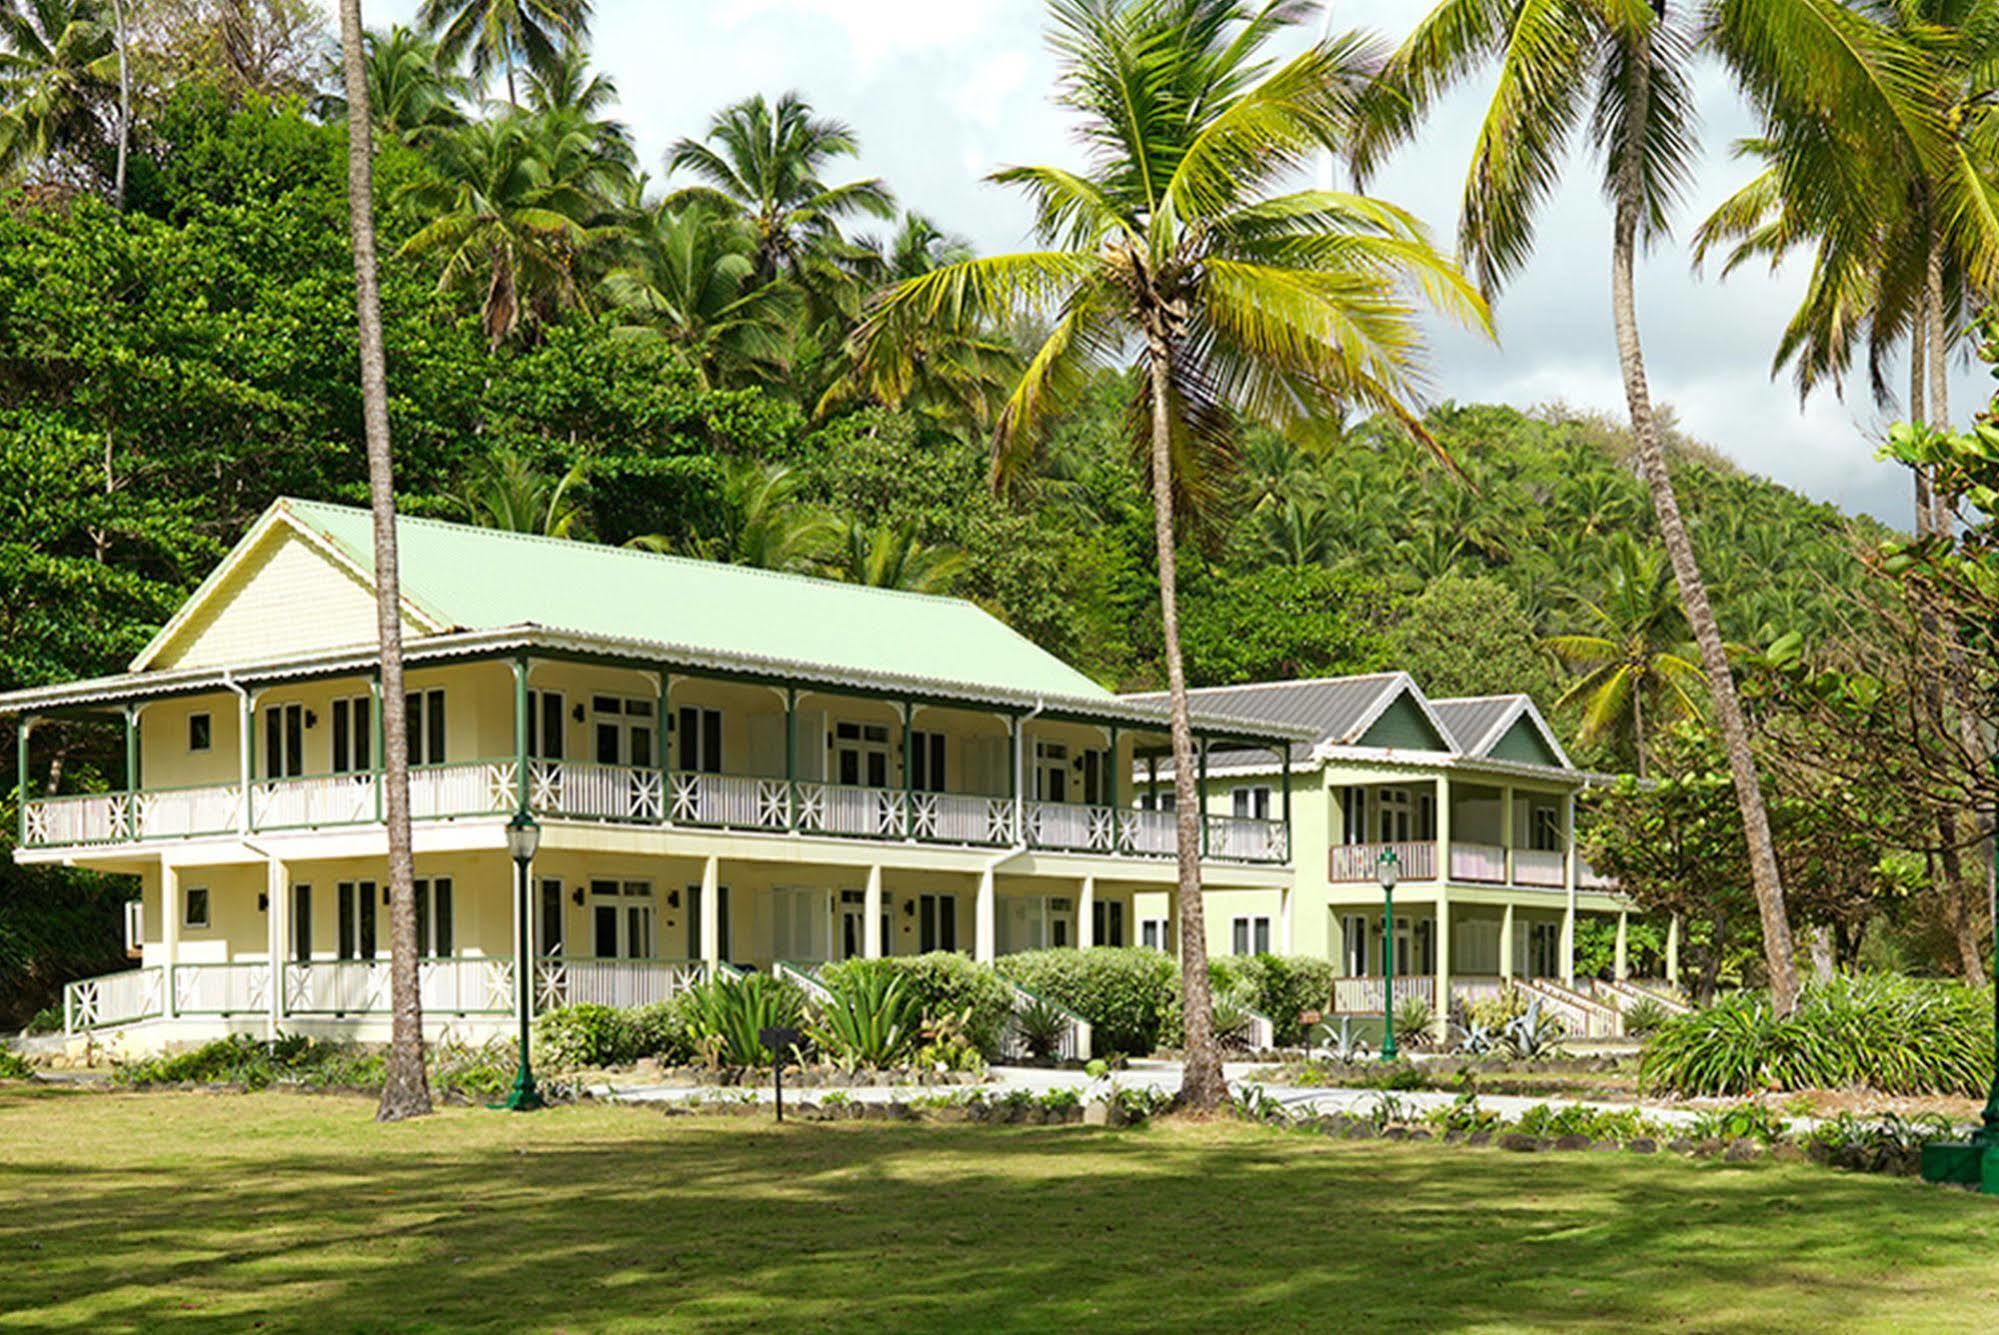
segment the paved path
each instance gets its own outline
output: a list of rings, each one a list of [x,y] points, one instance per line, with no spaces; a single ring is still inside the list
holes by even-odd
[[[989,1099],[1020,1091],[1036,1095],[1059,1089],[1073,1089],[1085,1095],[1096,1082],[1082,1071],[994,1066],[992,1082],[974,1086],[868,1086],[835,1090],[823,1088],[787,1088],[788,1101],[817,1102],[836,1091],[854,1102],[881,1103],[960,1092],[984,1094]],[[1355,1088],[1302,1088],[1267,1083],[1265,1092],[1296,1114],[1366,1113],[1391,1096],[1401,1107],[1418,1112],[1452,1104],[1457,1095],[1450,1091],[1385,1091]],[[634,1083],[610,1082],[592,1086],[592,1092],[615,1101],[642,1104],[714,1100],[771,1101],[771,1085],[685,1088]],[[1513,1120],[1536,1105],[1566,1106],[1577,1103],[1600,1110],[1641,1109],[1648,1117],[1668,1125],[1687,1126],[1695,1121],[1695,1113],[1632,1101],[1581,1100],[1562,1096],[1539,1097],[1479,1094],[1480,1107]],[[1136,1061],[1115,1076],[1118,1086],[1129,1089],[1149,1088],[1169,1095],[1179,1087],[1182,1067],[1176,1061]],[[1232,1086],[1259,1084],[1254,1075],[1266,1066],[1230,1062],[1223,1071]]]

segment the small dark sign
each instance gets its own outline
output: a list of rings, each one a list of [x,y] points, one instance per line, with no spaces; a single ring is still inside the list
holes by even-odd
[[[773,1027],[761,1028],[758,1041],[772,1054],[775,1086],[775,1114],[777,1122],[782,1123],[782,1069],[787,1056],[801,1042],[801,1031],[794,1027]]]

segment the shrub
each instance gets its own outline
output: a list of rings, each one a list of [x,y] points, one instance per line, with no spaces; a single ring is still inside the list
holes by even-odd
[[[1336,971],[1332,961],[1313,957],[1262,954],[1245,957],[1219,957],[1210,961],[1211,980],[1219,997],[1224,982],[1239,985],[1249,1007],[1273,1021],[1276,1044],[1292,1048],[1305,1042],[1305,1027],[1298,1018],[1303,1011],[1327,1011],[1333,993]]]
[[[1642,1037],[1657,1031],[1672,1017],[1664,1004],[1655,998],[1647,997],[1626,1003],[1622,1011],[1624,1032],[1629,1036]]]
[[[1177,1031],[1178,971],[1173,959],[1157,949],[1138,948],[1048,949],[1004,956],[998,963],[999,972],[1029,990],[1084,1017],[1093,1027],[1093,1047],[1097,1053],[1149,1054],[1159,1047],[1170,1022]]]
[[[33,1067],[26,1059],[10,1048],[0,1047],[0,1080],[27,1080],[35,1078],[36,1073]]]
[[[891,1066],[906,1056],[920,1036],[922,1013],[919,1002],[901,973],[884,967],[885,961],[850,962],[832,985],[833,995],[806,1029],[821,1050],[848,1069],[863,1066],[873,1068]]]
[[[234,1035],[176,1054],[164,1055],[122,1065],[113,1074],[114,1083],[136,1088],[185,1083],[227,1083],[257,1090],[281,1083],[316,1088],[342,1087],[377,1088],[383,1081],[383,1057],[348,1045],[284,1034],[271,1044],[245,1035]]]
[[[1645,1137],[1658,1138],[1666,1135],[1666,1128],[1646,1117],[1638,1109],[1600,1109],[1573,1103],[1558,1109],[1539,1103],[1521,1115],[1513,1128],[1522,1134],[1556,1138],[1572,1135],[1584,1136],[1592,1140],[1624,1142]]]
[[[1014,1018],[1015,1029],[1029,1056],[1036,1059],[1050,1059],[1058,1052],[1069,1023],[1068,1016],[1057,1006],[1043,999],[1037,998],[1018,1012]]]
[[[765,974],[750,974],[734,980],[718,978],[692,988],[683,998],[694,1049],[709,1062],[753,1067],[766,1065],[770,1057],[761,1044],[761,1030],[773,1027],[797,1027],[804,1012],[804,994],[794,983]]]
[[[1497,996],[1479,998],[1468,1003],[1465,1008],[1470,1022],[1496,1036],[1506,1025],[1526,1012],[1529,1006],[1528,999],[1519,988],[1508,982]]]
[[[1772,1146],[1783,1139],[1789,1128],[1788,1122],[1760,1103],[1747,1102],[1728,1107],[1697,1112],[1691,1131],[1699,1139],[1739,1140],[1750,1139]]]
[[[1001,1035],[1013,1007],[1012,994],[995,968],[952,952],[940,952],[874,961],[853,961],[825,966],[821,973],[828,986],[837,990],[842,974],[860,964],[883,968],[903,978],[907,989],[915,997],[926,1026],[934,1030],[951,1024],[988,1060],[998,1055]]]
[[[1763,993],[1736,993],[1699,1012],[1670,1019],[1650,1036],[1641,1063],[1641,1081],[1646,1087],[1699,1096],[1741,1095],[1770,1088],[1789,1090],[1864,1086],[1887,1094],[1983,1094],[1988,1083],[1993,1039],[1990,995],[1957,982],[1883,975],[1808,986],[1793,1016],[1778,1019]]]
[[[537,1059],[556,1069],[595,1068],[626,1065],[649,1056],[670,1063],[682,1063],[692,1056],[693,1042],[684,999],[627,1009],[586,1003],[556,1008],[535,1017],[534,1042]]]

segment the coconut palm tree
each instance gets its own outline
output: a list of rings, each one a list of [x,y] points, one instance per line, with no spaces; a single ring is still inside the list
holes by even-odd
[[[504,71],[508,103],[518,106],[516,65],[542,71],[556,63],[564,46],[581,46],[592,15],[592,0],[421,0],[416,19],[425,32],[437,39],[440,67],[458,68],[469,58],[473,77],[483,84],[497,68]]]
[[[1582,742],[1592,744],[1615,730],[1628,733],[1640,778],[1646,776],[1648,727],[1674,719],[1698,715],[1703,670],[1686,643],[1686,623],[1673,582],[1672,570],[1662,551],[1644,548],[1625,534],[1614,546],[1603,593],[1595,600],[1576,600],[1591,630],[1550,637],[1544,643],[1552,654],[1580,672],[1556,703],[1558,708],[1581,704]]]
[[[1373,65],[1369,43],[1351,34],[1314,42],[1281,62],[1268,49],[1305,11],[1289,0],[1051,0],[1052,44],[1062,64],[1060,102],[1075,114],[1089,164],[1081,171],[1042,166],[1009,167],[991,179],[1023,189],[1035,205],[1041,250],[958,261],[892,288],[861,331],[862,352],[895,344],[936,319],[1047,317],[1053,321],[1001,415],[994,437],[995,479],[1003,483],[1031,463],[1038,431],[1095,366],[1127,367],[1134,392],[1131,420],[1151,490],[1177,804],[1178,886],[1187,1059],[1180,1096],[1191,1107],[1212,1108],[1224,1095],[1208,980],[1193,739],[1178,625],[1177,534],[1188,464],[1226,457],[1245,419],[1283,427],[1332,402],[1391,412],[1416,430],[1417,304],[1426,300],[1473,326],[1486,327],[1485,304],[1412,217],[1378,199],[1288,185],[1310,158],[1342,140]]]
[[[404,25],[394,25],[386,33],[372,32],[368,35],[367,72],[374,133],[407,144],[420,144],[465,122],[459,103],[472,94],[465,79],[439,68],[436,45]]]
[[[844,535],[840,563],[833,572],[847,582],[900,591],[933,594],[949,593],[968,565],[968,555],[957,548],[923,543],[909,526],[883,526],[871,529],[850,521]]]
[[[65,160],[77,166],[106,143],[105,116],[117,117],[120,53],[117,18],[105,0],[0,0],[0,179],[15,174],[27,166]]]
[[[576,493],[587,484],[583,466],[574,464],[560,479],[552,478],[518,450],[503,447],[484,454],[457,501],[472,525],[508,532],[566,539],[587,536],[588,513]]]
[[[803,307],[796,291],[781,283],[755,280],[752,234],[739,217],[717,217],[711,205],[700,200],[676,207],[664,200],[649,207],[631,231],[624,261],[606,276],[603,289],[626,334],[660,339],[678,350],[704,387],[753,381],[775,381],[783,375],[789,352],[789,334]]]
[[[1677,8],[1662,0],[1444,0],[1425,17],[1387,64],[1354,158],[1362,180],[1396,143],[1409,137],[1441,93],[1479,67],[1497,65],[1498,80],[1478,137],[1463,199],[1459,246],[1488,295],[1499,290],[1532,254],[1537,217],[1570,158],[1571,141],[1585,120],[1612,207],[1611,308],[1635,451],[1707,677],[1715,716],[1743,814],[1774,1002],[1782,1014],[1794,1007],[1798,988],[1791,931],[1763,793],[1730,664],[1679,504],[1651,397],[1636,312],[1635,263],[1639,248],[1667,235],[1697,145],[1690,75],[1695,37]],[[1742,0],[1801,11],[1831,8],[1824,0]],[[1800,42],[1824,35],[1803,31]]]
[[[766,464],[735,456],[724,461],[720,500],[726,526],[722,533],[697,537],[682,546],[686,553],[699,558],[771,570],[804,573],[815,571],[833,555],[844,533],[834,518],[804,498],[805,478],[783,464]],[[670,540],[657,537],[635,538],[630,545],[655,550],[673,550]]]
[[[380,308],[373,210],[371,119],[360,0],[340,0],[343,84],[348,106],[348,191],[357,298],[356,303],[364,429],[373,521],[373,570],[377,604],[383,745],[383,793],[390,899],[391,1042],[377,1119],[391,1122],[431,1112],[423,1046],[410,811],[408,756],[392,453],[387,406],[386,365]]]
[[[668,175],[684,170],[705,184],[681,191],[675,202],[704,196],[747,218],[755,234],[756,275],[765,282],[783,275],[808,284],[816,277],[807,270],[829,268],[840,258],[841,222],[856,215],[893,216],[893,197],[881,179],[866,179],[828,186],[821,176],[836,159],[855,155],[859,145],[850,128],[838,120],[815,117],[810,106],[793,93],[785,93],[773,107],[760,93],[723,109],[713,117],[704,140],[680,139],[667,156]]]

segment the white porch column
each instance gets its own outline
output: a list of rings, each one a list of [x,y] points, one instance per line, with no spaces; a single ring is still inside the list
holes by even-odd
[[[704,860],[700,890],[700,940],[701,958],[711,977],[720,961],[719,857],[710,856]]]
[[[1514,905],[1509,902],[1503,906],[1499,948],[1499,971],[1503,979],[1512,980],[1515,970],[1514,946],[1515,928],[1515,914]]]
[[[1501,835],[1504,884],[1514,885],[1514,850],[1516,835],[1514,812],[1515,791],[1510,785],[1501,788],[1502,798],[1502,810]]]
[[[1680,920],[1676,914],[1669,919],[1665,951],[1666,980],[1675,986],[1679,984],[1680,968],[1679,954],[1680,932]]]
[[[1447,883],[1439,882],[1433,924],[1433,934],[1435,971],[1433,1013],[1437,1036],[1440,1041],[1448,1039],[1449,1014],[1451,995],[1451,967],[1450,956],[1451,934],[1450,902]]]
[[[975,902],[974,958],[977,962],[992,963],[996,957],[995,873],[990,867],[981,871]]]
[[[1292,915],[1294,903],[1293,885],[1287,883],[1279,891],[1279,907],[1273,939],[1273,952],[1282,955],[1291,955],[1293,936]]]
[[[1332,960],[1335,965],[1335,976],[1346,977],[1348,958],[1343,915],[1336,908],[1329,906],[1328,937]]]
[[[863,956],[869,959],[882,958],[883,948],[881,915],[882,909],[882,867],[877,864],[869,867],[864,892]]]
[[[1561,926],[1561,971],[1563,983],[1572,987],[1575,981],[1575,946],[1577,921],[1574,891],[1571,887]]]
[[[1091,876],[1084,876],[1081,881],[1078,901],[1076,938],[1078,947],[1082,949],[1092,948],[1096,944],[1094,931],[1095,879]]]
[[[1437,780],[1437,797],[1436,832],[1437,840],[1436,857],[1437,861],[1436,878],[1439,882],[1447,882],[1451,876],[1451,845],[1453,837],[1451,810],[1451,783],[1448,774],[1440,774]]]
[[[1617,918],[1614,977],[1619,983],[1628,979],[1628,913],[1620,912]]]
[[[267,913],[269,976],[267,1038],[275,1040],[282,1029],[284,1017],[284,975],[289,903],[288,886],[288,868],[282,861],[272,858],[267,861]]]
[[[177,962],[182,916],[180,876],[177,867],[163,857],[160,864],[163,961],[162,1015],[168,1020],[175,1019],[177,1011],[175,992],[174,967]]]
[[[1575,947],[1576,943],[1578,882],[1574,830],[1575,797],[1573,793],[1564,795],[1563,806],[1564,859],[1564,882],[1566,905],[1563,929],[1563,972],[1565,985],[1573,986],[1575,981]]]

